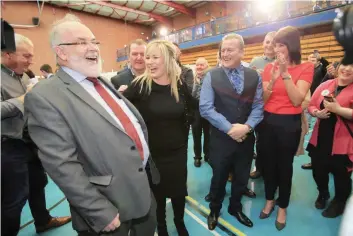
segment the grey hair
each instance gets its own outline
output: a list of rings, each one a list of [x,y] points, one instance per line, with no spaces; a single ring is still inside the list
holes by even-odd
[[[16,33],[15,34],[15,44],[17,48],[19,45],[26,44],[31,46],[32,47],[34,46],[31,40],[28,38],[20,34]]]
[[[275,37],[276,31],[272,31],[268,33],[265,35],[265,38],[269,36],[273,38]]]
[[[222,38],[222,43],[227,40],[236,39],[238,40],[240,47],[243,50],[245,46],[245,44],[243,38],[241,35],[235,33],[231,33],[226,35]]]
[[[52,28],[50,32],[50,42],[52,49],[59,44],[60,44],[60,35],[63,29],[64,29],[73,24],[79,24],[81,23],[80,19],[76,16],[72,14],[65,14],[67,15],[63,18],[59,20],[54,23]]]

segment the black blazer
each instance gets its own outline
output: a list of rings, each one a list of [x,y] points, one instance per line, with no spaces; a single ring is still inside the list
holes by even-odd
[[[111,83],[114,85],[115,89],[120,89],[118,88],[122,85],[125,85],[130,86],[131,83],[135,77],[132,73],[130,69],[128,68],[125,69],[121,71],[119,71],[117,75],[111,78]]]

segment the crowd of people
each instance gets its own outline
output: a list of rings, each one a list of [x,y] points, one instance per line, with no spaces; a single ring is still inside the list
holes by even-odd
[[[38,233],[70,222],[71,217],[54,218],[46,211],[44,188],[47,183],[46,172],[65,194],[70,205],[73,226],[80,236],[103,235],[128,236],[153,236],[156,230],[160,236],[168,235],[166,216],[166,199],[171,198],[174,215],[174,222],[179,236],[189,235],[184,222],[185,198],[188,194],[187,181],[187,156],[189,132],[191,127],[194,144],[194,166],[199,169],[204,159],[212,168],[209,193],[206,197],[210,210],[207,220],[209,230],[216,229],[226,191],[226,185],[231,173],[231,196],[227,212],[247,227],[253,227],[253,222],[243,211],[242,196],[257,197],[247,187],[248,179],[263,176],[265,189],[264,207],[259,212],[260,219],[267,219],[278,205],[275,226],[280,232],[287,225],[287,209],[290,204],[294,156],[303,154],[306,147],[312,162],[313,176],[318,188],[318,198],[312,206],[323,210],[322,216],[332,218],[341,215],[352,191],[353,149],[353,65],[343,61],[334,65],[325,65],[318,52],[314,52],[305,63],[301,53],[300,32],[295,27],[285,27],[266,35],[263,42],[264,54],[253,59],[249,65],[243,62],[245,44],[242,36],[232,33],[223,37],[219,47],[217,67],[211,69],[206,59],[201,57],[196,60],[196,73],[180,63],[181,51],[177,45],[165,40],[154,40],[148,43],[137,38],[128,47],[129,65],[110,80],[101,77],[102,65],[99,43],[89,28],[70,14],[54,24],[50,34],[50,42],[59,68],[55,74],[45,66],[40,69],[47,72],[46,79],[34,85],[30,83],[27,72],[32,62],[34,44],[29,39],[19,34],[15,35],[17,52],[2,52],[1,113],[2,121],[2,229],[5,235],[18,235],[22,207],[28,199]],[[308,146],[304,147],[304,137],[308,131],[310,117],[316,118],[313,132]],[[330,194],[328,189],[329,173],[333,173],[335,189],[334,198],[327,204]],[[256,156],[256,170],[250,173],[253,157]],[[41,209],[43,213],[37,214],[34,209]]]

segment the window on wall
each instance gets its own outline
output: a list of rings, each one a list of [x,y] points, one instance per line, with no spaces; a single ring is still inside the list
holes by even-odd
[[[197,26],[196,25],[195,34],[195,38],[198,39],[203,38],[204,33],[205,29],[204,24],[202,24]]]

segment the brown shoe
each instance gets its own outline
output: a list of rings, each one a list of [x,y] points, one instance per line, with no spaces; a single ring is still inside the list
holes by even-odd
[[[49,230],[54,228],[62,226],[70,222],[71,222],[71,217],[52,217],[47,225],[41,226],[36,226],[36,231],[37,233],[41,233]]]

